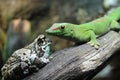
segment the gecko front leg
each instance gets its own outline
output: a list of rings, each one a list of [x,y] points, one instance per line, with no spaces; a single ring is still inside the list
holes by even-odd
[[[98,49],[100,45],[96,38],[96,37],[95,33],[91,30],[87,31],[88,35],[89,33],[90,41],[87,43],[93,46],[97,49]]]

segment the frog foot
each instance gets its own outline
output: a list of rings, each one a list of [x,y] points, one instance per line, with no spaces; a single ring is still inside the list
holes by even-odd
[[[89,44],[97,49],[99,49],[100,44],[99,43],[99,42],[91,40],[91,41],[88,42],[88,44]]]
[[[50,60],[43,57],[41,57],[40,60],[44,63],[49,63],[50,61]]]

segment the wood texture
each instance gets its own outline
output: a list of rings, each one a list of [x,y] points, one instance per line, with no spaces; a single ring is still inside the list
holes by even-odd
[[[111,59],[112,57],[115,53],[117,51],[120,49],[120,35],[117,33],[113,31],[111,31],[99,38],[98,39],[101,45],[99,49],[97,50],[93,47],[89,46],[91,45],[85,44],[69,48],[55,52],[53,55],[51,55],[53,58],[49,64],[48,64],[40,70],[39,71],[39,72],[33,74],[25,78],[24,80],[78,80],[76,79],[83,80],[89,80],[93,78],[100,70],[104,68]]]

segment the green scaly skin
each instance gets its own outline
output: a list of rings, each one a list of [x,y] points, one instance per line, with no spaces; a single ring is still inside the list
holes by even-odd
[[[93,46],[97,49],[98,49],[100,45],[98,41],[97,42],[96,37],[106,33],[107,32],[111,29],[113,29],[120,30],[120,26],[118,22],[117,22],[120,18],[120,7],[117,8],[113,10],[112,11],[112,12],[107,15],[106,15],[103,17],[97,19],[90,22],[79,25],[68,23],[57,23],[53,24],[50,28],[46,30],[47,33],[53,35],[61,37],[66,39],[71,40],[75,42],[87,42]]]

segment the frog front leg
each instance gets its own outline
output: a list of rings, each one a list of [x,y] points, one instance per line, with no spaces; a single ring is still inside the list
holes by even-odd
[[[52,40],[48,39],[46,40],[46,44],[40,47],[42,47],[42,50],[44,53],[42,57],[40,57],[41,60],[46,63],[50,62],[49,57],[50,59],[49,55],[50,57],[50,49],[51,41]]]
[[[44,62],[46,63],[50,62],[48,58],[50,55],[50,46],[51,42],[48,42],[44,47],[43,45],[42,49],[44,52],[43,56],[39,58]]]

